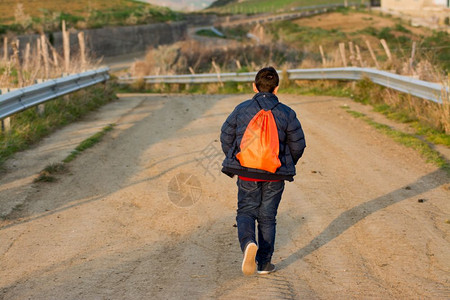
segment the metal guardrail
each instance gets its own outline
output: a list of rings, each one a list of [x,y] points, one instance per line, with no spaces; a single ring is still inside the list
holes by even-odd
[[[346,68],[329,68],[307,69],[292,69],[287,71],[290,80],[360,80],[364,78],[368,78],[375,83],[402,92],[410,94],[414,96],[433,101],[437,103],[443,103],[444,96],[448,102],[448,97],[450,93],[449,88],[437,83],[428,82],[409,77],[369,68],[348,67]],[[257,72],[247,72],[245,73],[223,73],[219,74],[215,73],[207,74],[183,75],[174,75],[146,76],[141,78],[133,77],[119,77],[119,83],[130,83],[139,80],[145,80],[146,83],[155,84],[161,83],[174,84],[213,83],[225,82],[229,81],[234,82],[253,82]]]
[[[56,98],[104,81],[109,80],[109,68],[100,68],[102,69],[93,70],[56,79],[49,80],[41,83],[15,90],[0,96],[0,119],[3,119],[14,114]]]

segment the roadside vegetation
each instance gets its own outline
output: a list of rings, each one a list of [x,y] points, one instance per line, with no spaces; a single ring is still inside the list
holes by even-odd
[[[54,0],[50,1],[40,0],[32,1],[0,1],[0,35],[9,33],[13,34],[34,33],[52,32],[60,30],[63,19],[69,27],[78,29],[97,28],[107,26],[119,26],[143,24],[180,20],[183,15],[166,8],[136,1],[126,0],[82,0],[76,1]]]
[[[95,110],[101,106],[116,99],[115,91],[110,84],[105,85],[100,84],[95,86],[81,90],[70,95],[61,97],[46,103],[44,112],[40,113],[35,109],[29,109],[11,117],[11,129],[8,131],[2,131],[0,135],[0,167],[4,161],[15,153],[26,149],[30,146],[61,127],[82,118],[89,112]]]
[[[414,134],[405,133],[401,131],[394,129],[387,125],[376,122],[365,114],[352,110],[347,106],[342,109],[344,109],[355,118],[360,118],[368,124],[373,127],[377,130],[393,139],[397,142],[405,146],[413,149],[419,152],[421,156],[425,158],[427,162],[435,164],[438,167],[446,171],[450,176],[450,162],[448,161],[437,151],[427,142],[421,139],[421,138]]]
[[[84,151],[92,147],[101,141],[102,138],[110,131],[114,128],[115,124],[110,124],[102,129],[101,131],[95,134],[83,141],[72,151],[70,155],[66,157],[63,161],[64,163],[68,163],[72,161],[79,155]]]
[[[40,182],[55,182],[57,179],[56,175],[64,174],[69,172],[69,168],[67,164],[74,160],[78,156],[84,151],[92,147],[101,141],[104,136],[110,131],[114,129],[115,124],[110,124],[101,130],[90,137],[83,141],[61,162],[51,164],[44,168],[34,180],[35,183]]]

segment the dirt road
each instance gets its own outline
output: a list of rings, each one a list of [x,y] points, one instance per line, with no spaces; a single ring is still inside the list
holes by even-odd
[[[282,95],[280,99],[297,111],[307,138],[307,149],[299,165],[296,181],[287,184],[279,212],[276,251],[273,259],[280,271],[267,276],[243,276],[240,270],[241,258],[235,226],[236,192],[235,180],[219,174],[218,165],[221,160],[219,130],[225,118],[240,101],[250,96],[150,95],[123,95],[120,100],[105,107],[98,113],[53,135],[31,150],[17,155],[8,165],[9,173],[0,179],[0,213],[4,217],[0,224],[0,299],[361,299],[448,299],[450,295],[450,249],[449,245],[450,219],[450,178],[422,159],[417,153],[394,142],[344,111],[340,106],[347,104],[354,110],[369,110],[343,98]],[[31,183],[36,173],[47,164],[60,161],[81,140],[108,123],[118,124],[101,143],[85,152],[69,165],[69,172],[59,176],[55,183]]]

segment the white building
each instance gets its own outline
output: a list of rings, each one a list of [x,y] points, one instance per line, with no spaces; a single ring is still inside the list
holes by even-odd
[[[381,10],[399,16],[409,18],[413,25],[420,25],[434,28],[443,27],[448,29],[448,21],[450,17],[450,0],[381,0]]]
[[[439,9],[448,8],[449,6],[448,0],[381,0],[381,7],[385,9],[398,10],[408,10],[412,11],[425,9],[426,8]]]

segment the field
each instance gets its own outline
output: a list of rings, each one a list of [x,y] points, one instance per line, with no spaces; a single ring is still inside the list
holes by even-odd
[[[311,6],[329,4],[341,4],[344,2],[341,0],[304,0],[300,1],[296,0],[249,0],[244,2],[238,1],[221,1],[224,2],[230,2],[222,6],[217,5],[210,8],[209,10],[221,13],[245,13],[249,14],[269,12],[273,12],[284,11],[301,7],[307,6]]]
[[[68,25],[79,29],[101,27],[107,25],[131,25],[165,21],[178,19],[179,14],[175,13],[169,9],[144,3],[126,0],[87,0],[73,1],[55,0],[51,1],[37,0],[19,1],[21,0],[6,0],[0,2],[0,34],[10,31],[19,33],[26,32],[31,32],[52,31],[60,27],[61,20],[65,20]]]

